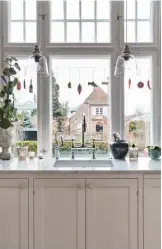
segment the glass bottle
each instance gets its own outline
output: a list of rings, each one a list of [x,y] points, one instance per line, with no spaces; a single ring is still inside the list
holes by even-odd
[[[132,160],[137,160],[138,158],[138,149],[133,143],[129,150],[129,159]]]

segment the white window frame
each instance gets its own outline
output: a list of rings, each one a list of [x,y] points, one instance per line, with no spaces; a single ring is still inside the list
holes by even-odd
[[[37,1],[37,37],[43,53],[47,58],[50,71],[52,66],[51,62],[51,58],[71,58],[73,57],[78,58],[83,57],[93,58],[110,57],[111,60],[110,64],[111,70],[110,78],[111,84],[111,114],[109,114],[111,118],[111,131],[115,131],[120,133],[122,138],[124,138],[124,80],[114,77],[114,69],[117,57],[123,48],[124,44],[124,1],[112,1],[111,18],[111,42],[107,44],[97,43],[93,44],[89,43],[67,44],[62,43],[62,44],[49,43],[50,39],[49,38],[50,17],[49,13],[50,6],[48,1]],[[130,43],[131,49],[135,56],[152,56],[153,60],[153,79],[152,79],[154,86],[152,92],[152,120],[154,121],[151,126],[151,143],[160,144],[161,140],[161,57],[160,50],[161,46],[160,41],[160,1],[153,1],[155,14],[153,15],[154,19],[153,23],[154,27],[154,39],[153,43]],[[44,149],[48,151],[47,155],[52,158],[52,106],[51,102],[52,98],[51,89],[51,76],[47,78],[38,78],[38,99],[37,103],[38,113],[38,153]],[[1,67],[4,57],[4,53],[9,54],[14,54],[18,57],[20,54],[25,57],[31,54],[34,44],[30,43],[8,43],[8,22],[7,1],[0,1],[0,57]],[[40,15],[43,14],[48,14],[43,21]],[[117,15],[122,16],[118,22]]]

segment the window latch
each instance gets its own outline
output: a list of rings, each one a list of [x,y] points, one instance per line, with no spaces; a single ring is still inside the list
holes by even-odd
[[[120,17],[123,17],[118,14],[117,16],[117,20],[120,20]]]
[[[41,19],[44,20],[47,15],[48,14],[42,14],[38,15],[43,18]]]

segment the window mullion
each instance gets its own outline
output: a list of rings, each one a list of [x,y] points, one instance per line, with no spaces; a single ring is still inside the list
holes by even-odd
[[[25,21],[26,7],[26,1],[23,1],[23,40],[25,43],[26,39],[26,28]]]
[[[67,42],[67,1],[65,0],[63,4],[64,4],[64,41]]]
[[[138,42],[138,36],[137,33],[138,35],[137,28],[137,24],[138,12],[138,8],[137,1],[135,1],[135,41]]]
[[[95,5],[94,10],[95,24],[94,22],[95,28],[95,34],[94,41],[97,42],[97,1],[94,1],[94,5]]]
[[[82,4],[80,0],[79,2],[79,41],[82,42],[82,20],[81,22],[82,14]]]

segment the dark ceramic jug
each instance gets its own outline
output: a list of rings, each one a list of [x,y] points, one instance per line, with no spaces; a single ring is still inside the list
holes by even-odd
[[[112,142],[110,145],[110,149],[112,154],[115,159],[125,159],[126,156],[128,152],[129,148],[129,146],[127,142],[123,140],[119,140],[119,141]]]

